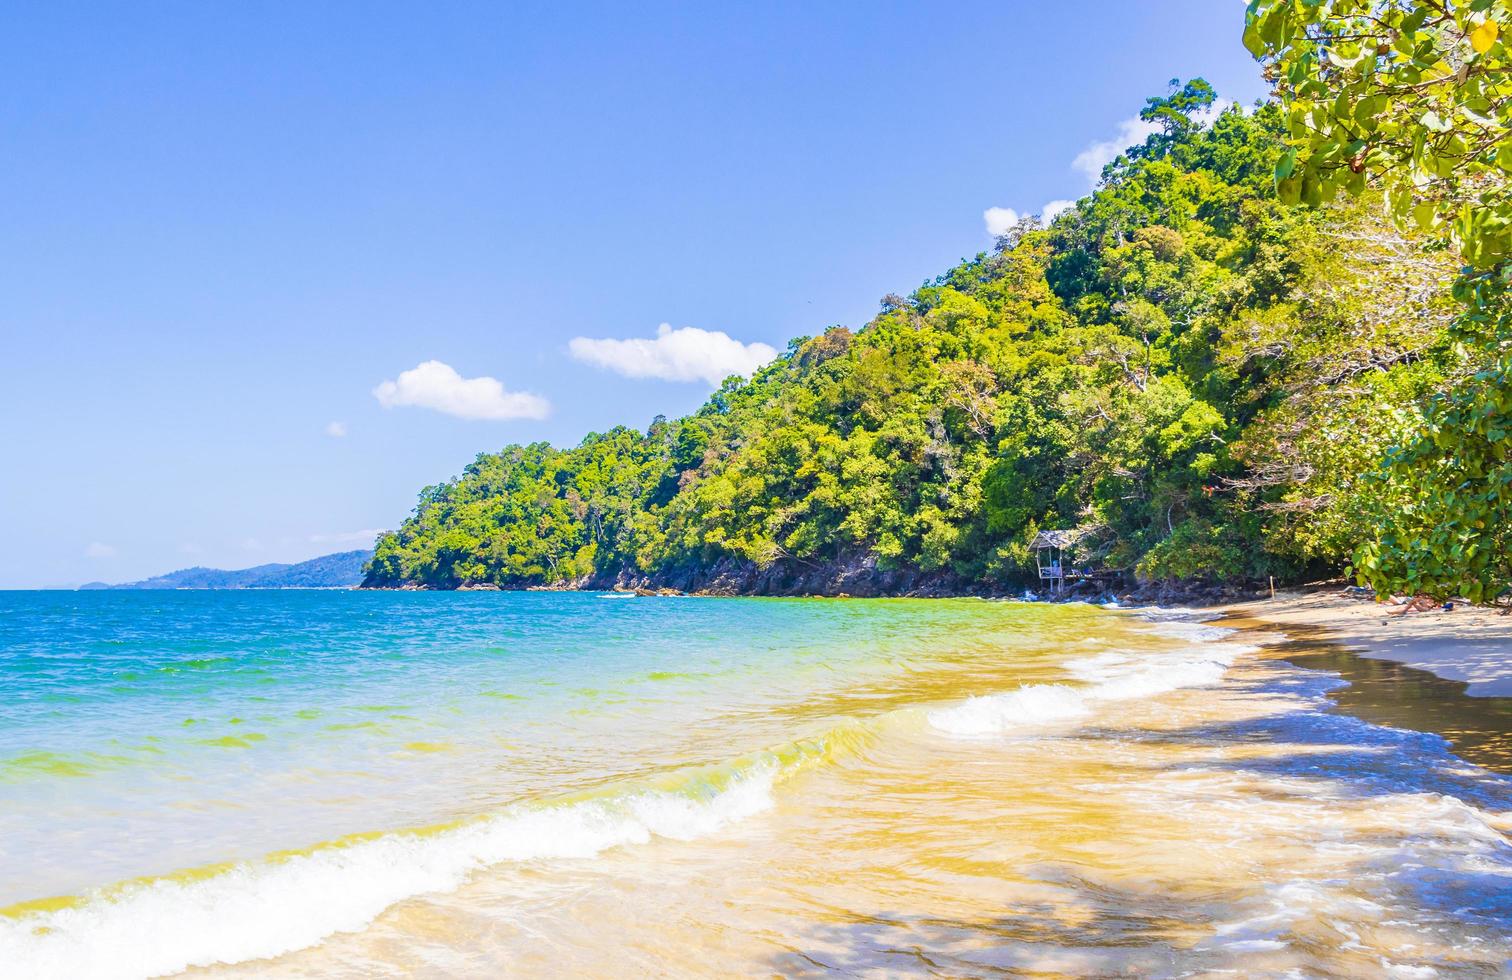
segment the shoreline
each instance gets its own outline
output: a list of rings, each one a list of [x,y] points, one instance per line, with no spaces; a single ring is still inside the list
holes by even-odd
[[[618,578],[582,579],[546,584],[467,583],[454,586],[407,582],[397,584],[364,582],[350,588],[356,592],[491,592],[613,593],[642,596],[688,596],[728,598],[893,598],[948,599],[952,598],[1025,599],[1054,603],[1075,602],[1098,604],[1108,601],[1151,607],[1196,607],[1215,609],[1256,599],[1264,593],[1260,586],[1221,585],[1193,582],[1107,585],[1103,588],[1070,589],[1059,596],[1048,591],[1043,583],[1021,582],[1009,586],[1002,583],[919,581],[917,573],[900,573],[900,581],[879,582],[872,579],[831,581],[818,588],[812,583],[759,583],[759,588],[722,582],[694,584],[649,578],[626,581]]]
[[[1465,685],[1464,695],[1473,698],[1512,697],[1512,617],[1490,609],[1457,604],[1452,612],[1439,608],[1398,616],[1401,608],[1365,599],[1346,598],[1331,590],[1315,592],[1278,592],[1276,597],[1232,603],[1220,607],[1225,618],[1246,620],[1279,628],[1291,640],[1343,647],[1363,659],[1389,662]]]
[[[944,939],[928,934],[956,974],[976,970],[964,952],[1021,944],[1010,966],[1047,962],[1045,940],[1086,949],[1085,909],[1107,908],[1114,924],[1095,934],[1105,959],[1073,962],[1098,975],[1159,972],[1186,955],[1203,971],[1268,972],[1279,946],[1252,947],[1248,923],[1274,919],[1274,893],[1309,921],[1339,922],[1366,937],[1383,912],[1339,920],[1358,906],[1357,881],[1370,883],[1371,910],[1459,909],[1480,893],[1451,890],[1433,906],[1362,864],[1421,867],[1449,882],[1462,861],[1506,859],[1473,807],[1491,808],[1506,784],[1461,763],[1512,774],[1508,743],[1464,735],[1512,727],[1469,711],[1512,711],[1512,698],[1466,699],[1458,682],[1355,678],[1385,664],[1306,638],[1250,647],[1245,631],[1288,632],[1244,611],[1143,607],[1112,614],[1056,604],[850,611],[790,603],[679,610],[699,646],[668,645],[660,604],[596,603],[626,659],[607,659],[598,643],[581,647],[596,689],[549,704],[522,681],[563,658],[524,658],[518,681],[501,671],[493,636],[534,636],[533,604],[383,601],[410,618],[356,610],[348,622],[312,612],[301,647],[322,629],[371,630],[371,636],[341,649],[374,652],[376,688],[343,682],[301,729],[324,743],[341,722],[339,757],[378,776],[422,816],[383,821],[381,790],[348,791],[355,830],[310,810],[288,825],[315,842],[252,847],[206,805],[208,840],[230,837],[245,860],[204,863],[23,902],[0,914],[0,943],[12,961],[53,964],[58,976],[105,972],[129,961],[143,975],[188,967],[206,975],[424,971],[413,945],[452,947],[494,973],[549,971],[558,949],[575,957],[565,971],[596,975],[624,965],[623,947],[594,937],[644,936],[643,972],[677,972],[682,949],[750,972],[804,972],[768,939],[821,956],[858,947],[884,957],[918,937],[915,915],[886,919],[900,906],[959,923]],[[598,738],[594,764],[501,786],[501,773],[544,755],[562,734]],[[409,755],[403,769],[368,761],[403,738],[449,738],[453,729],[484,736],[457,756]],[[751,635],[751,670],[686,674],[690,651],[737,657]],[[526,696],[527,725],[495,704],[427,693],[481,689]],[[888,933],[808,933],[815,906]],[[346,723],[372,708],[398,726],[376,755],[362,750],[373,729]],[[455,650],[502,606],[517,625],[490,627],[473,659],[442,660]],[[256,816],[257,795],[206,781],[208,799],[234,798]],[[1311,655],[1350,684],[1328,693],[1332,677],[1285,668]],[[297,798],[275,783],[269,813],[288,814]],[[429,798],[482,800],[461,814],[435,809]],[[230,661],[198,675],[238,680],[242,665]],[[1369,972],[1351,951],[1330,974]],[[536,743],[529,718],[558,719]],[[652,757],[642,743],[666,761],[649,769],[622,761]],[[417,793],[408,772],[448,791]],[[598,707],[597,725],[577,724],[585,703]],[[571,671],[549,678],[556,689],[580,683]],[[1154,888],[1172,896],[1148,920]],[[905,869],[878,887],[877,865]],[[481,930],[496,915],[523,927]],[[1149,922],[1131,947],[1126,922]],[[1190,920],[1194,931],[1171,936],[1169,922]],[[397,687],[389,664],[412,665]],[[1003,907],[1029,908],[1020,919],[1003,919]],[[136,817],[162,826],[159,806]],[[342,789],[322,779],[320,801]],[[263,621],[289,629],[274,608]]]

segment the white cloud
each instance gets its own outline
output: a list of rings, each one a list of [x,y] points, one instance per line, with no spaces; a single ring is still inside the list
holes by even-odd
[[[1001,207],[990,207],[983,212],[983,217],[988,234],[995,238],[1007,234],[1019,221],[1021,216],[1014,209]]]
[[[499,380],[491,377],[463,378],[450,365],[432,359],[401,373],[396,380],[386,380],[373,389],[373,394],[384,407],[410,406],[427,408],[457,417],[472,420],[543,419],[551,408],[547,400],[532,393],[507,391]]]
[[[1142,143],[1149,137],[1160,130],[1159,124],[1134,117],[1120,121],[1118,134],[1111,139],[1091,143],[1073,159],[1071,166],[1085,176],[1091,186],[1096,186],[1100,179],[1103,168],[1114,160],[1129,147]]]
[[[364,529],[347,532],[312,533],[308,539],[311,543],[324,544],[358,544],[371,545],[380,534],[386,533],[384,529]]]
[[[743,343],[720,331],[709,331],[693,327],[673,328],[665,322],[658,327],[656,338],[603,339],[576,337],[569,342],[569,352],[576,360],[632,378],[651,378],[674,381],[701,381],[717,386],[729,375],[747,376],[776,357],[779,351],[764,343]]]
[[[85,556],[92,559],[105,559],[117,556],[117,549],[110,545],[97,541],[89,544],[84,551]]]
[[[178,551],[183,554],[188,555],[193,555],[201,553],[202,549],[197,543],[189,542],[185,542],[179,546]]]
[[[994,238],[1007,234],[1026,216],[1011,208],[999,207],[992,207],[983,212],[984,221],[988,234]],[[1068,200],[1053,200],[1042,206],[1037,215],[1041,226],[1048,226],[1058,215],[1075,206],[1075,202]]]
[[[1233,100],[1221,99],[1216,100],[1206,108],[1193,113],[1192,118],[1204,129],[1210,126],[1224,113],[1236,104]]]
[[[1047,225],[1054,221],[1057,216],[1075,207],[1076,202],[1071,200],[1058,199],[1046,203],[1042,208],[1040,213],[1042,222]]]
[[[260,539],[253,537],[248,537],[241,542],[241,546],[244,550],[253,551],[262,551],[264,546]]]
[[[1117,135],[1110,139],[1091,143],[1072,160],[1072,168],[1082,173],[1092,188],[1098,186],[1103,168],[1130,147],[1142,143],[1161,128],[1158,124],[1135,117],[1120,121]],[[982,213],[988,234],[994,237],[1004,235],[1018,223],[1022,215],[1013,209],[1004,207],[991,207]],[[1208,128],[1225,112],[1236,104],[1232,100],[1217,99],[1210,106],[1192,113],[1191,119],[1201,128]],[[1059,215],[1075,207],[1074,200],[1058,199],[1044,203],[1038,213],[1041,226],[1048,226]]]
[[[348,429],[346,423],[339,421],[331,421],[325,428],[325,433],[329,436],[335,438],[344,438],[348,433]]]
[[[1100,180],[1103,168],[1130,147],[1141,144],[1149,137],[1162,129],[1158,123],[1133,117],[1120,122],[1117,135],[1111,139],[1090,143],[1072,162],[1072,168],[1080,172],[1087,178],[1089,185],[1095,187]],[[1230,100],[1217,99],[1210,106],[1193,113],[1191,118],[1202,128],[1208,127],[1225,111],[1235,104]]]

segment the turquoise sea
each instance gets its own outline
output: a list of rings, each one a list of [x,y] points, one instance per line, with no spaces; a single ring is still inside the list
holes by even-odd
[[[1286,971],[1499,971],[1512,957],[1512,794],[1506,778],[1458,759],[1438,736],[1370,725],[1335,713],[1325,695],[1339,680],[1268,656],[1267,640],[1177,616],[982,600],[817,600],[641,598],[607,594],[291,592],[0,593],[0,964],[13,976],[150,976],[187,970],[315,975],[655,974],[937,972],[1047,967],[1049,973]]]
[[[470,594],[291,591],[7,595],[0,629],[7,695],[0,704],[0,777],[9,797],[0,825],[7,852],[0,904],[79,890],[106,880],[161,873],[385,827],[430,823],[486,812],[502,804],[693,762],[714,762],[794,735],[762,715],[773,707],[910,667],[910,659],[954,633],[962,643],[990,641],[995,634],[979,603],[932,605],[787,602],[636,601],[598,595],[548,593]],[[712,712],[743,716],[744,744],[689,745],[693,724]],[[87,863],[78,859],[81,834],[95,852]]]

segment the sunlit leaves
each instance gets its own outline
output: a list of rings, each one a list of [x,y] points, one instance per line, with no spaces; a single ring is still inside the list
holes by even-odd
[[[1484,54],[1489,51],[1497,40],[1499,29],[1495,20],[1488,17],[1471,31],[1470,40],[1473,50],[1479,54]]]
[[[1287,205],[1319,206],[1341,192],[1361,194],[1370,178],[1383,184],[1392,217],[1402,224],[1433,231],[1452,241],[1468,264],[1488,269],[1512,256],[1512,241],[1503,230],[1512,213],[1507,184],[1512,158],[1503,136],[1512,93],[1512,74],[1501,32],[1510,15],[1505,4],[1342,0],[1252,0],[1247,9],[1244,37],[1247,48],[1263,62],[1285,105],[1291,148],[1297,153],[1276,175],[1278,194]],[[1468,203],[1478,214],[1472,218],[1462,210]]]
[[[1291,150],[1276,173],[1278,197],[1289,205],[1327,200],[1336,189],[1361,194],[1367,177],[1379,182],[1394,221],[1451,243],[1470,268],[1454,290],[1467,308],[1455,327],[1464,376],[1449,390],[1432,399],[1386,460],[1367,537],[1355,556],[1355,573],[1378,589],[1489,601],[1512,587],[1512,465],[1509,454],[1508,390],[1512,387],[1512,307],[1506,285],[1512,278],[1512,143],[1506,131],[1512,108],[1512,73],[1502,35],[1508,5],[1488,0],[1454,3],[1443,0],[1253,0],[1246,13],[1245,44],[1263,61],[1285,105]]]

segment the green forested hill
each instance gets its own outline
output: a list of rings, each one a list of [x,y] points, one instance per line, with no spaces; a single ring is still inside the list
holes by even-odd
[[[928,581],[947,587],[1011,584],[1025,577],[1028,542],[1040,527],[1085,527],[1097,562],[1145,580],[1287,578],[1344,567],[1376,485],[1366,479],[1420,401],[1459,370],[1445,337],[1454,260],[1402,237],[1368,200],[1313,211],[1284,208],[1273,191],[1282,120],[1278,107],[1226,111],[1205,127],[1196,121],[1215,98],[1199,80],[1148,103],[1144,114],[1163,129],[1108,167],[1101,188],[1044,229],[1027,225],[906,296],[889,295],[871,323],[794,340],[784,355],[748,380],[730,379],[690,417],[591,435],[572,450],[532,443],[481,455],[455,480],[423,490],[414,514],[377,544],[366,584],[526,586],[619,580],[765,591],[827,591],[839,580],[885,590]]]

